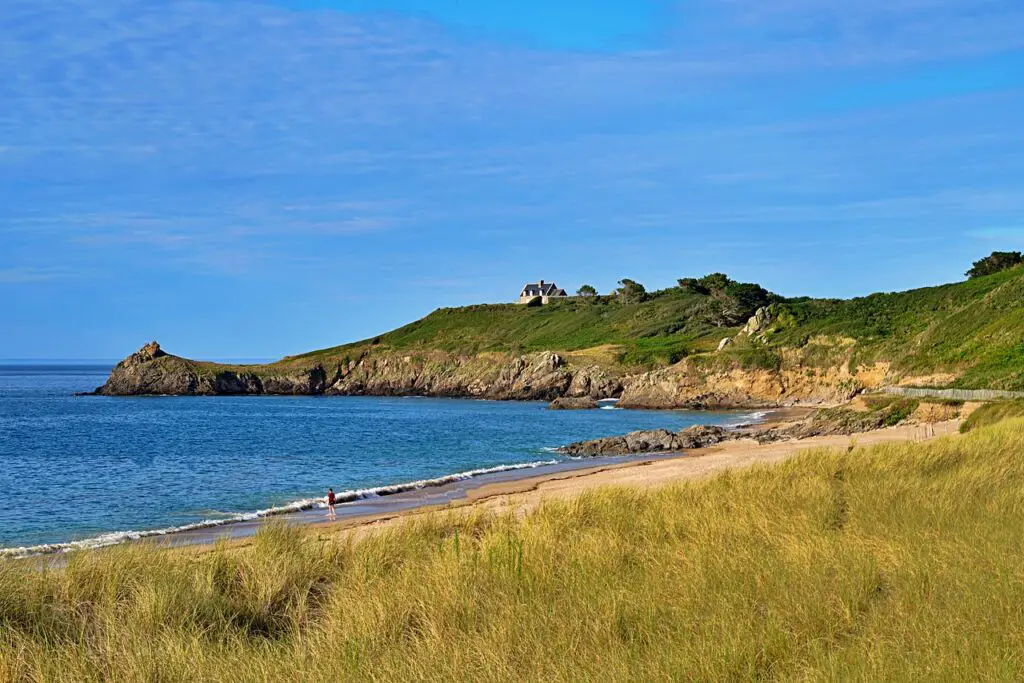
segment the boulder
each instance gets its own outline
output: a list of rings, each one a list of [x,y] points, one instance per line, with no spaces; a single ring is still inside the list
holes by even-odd
[[[771,325],[774,320],[770,310],[764,307],[760,307],[748,321],[741,333],[748,336],[753,336],[763,332]]]
[[[675,452],[702,448],[729,440],[739,438],[741,434],[716,426],[697,425],[677,432],[672,432],[665,429],[638,431],[621,436],[606,437],[594,440],[574,443],[558,449],[560,453],[576,457],[608,456]]]
[[[582,410],[597,409],[599,406],[596,400],[588,397],[560,397],[549,403],[549,409],[554,410]]]

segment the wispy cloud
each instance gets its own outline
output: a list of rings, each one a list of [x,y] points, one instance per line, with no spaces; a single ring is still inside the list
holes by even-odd
[[[26,267],[0,268],[0,284],[27,284],[43,282],[70,277],[74,274],[70,269],[61,267]]]
[[[0,281],[11,283],[75,280],[81,272],[102,272],[113,284],[102,295],[116,300],[114,286],[152,275],[166,288],[196,293],[196,280],[273,281],[261,295],[268,302],[281,293],[279,312],[326,291],[349,291],[390,264],[365,313],[408,313],[382,301],[417,301],[427,311],[462,280],[519,279],[523,271],[570,269],[588,279],[613,281],[623,271],[704,269],[743,252],[749,263],[778,264],[788,258],[787,244],[817,251],[816,262],[859,283],[850,252],[927,240],[1013,240],[1014,233],[976,226],[1015,226],[1024,207],[1024,138],[1015,113],[1024,109],[1024,5],[1006,0],[701,0],[683,3],[647,45],[599,52],[499,41],[417,16],[294,10],[280,4],[234,0],[5,0],[0,6],[0,233],[8,266]]]

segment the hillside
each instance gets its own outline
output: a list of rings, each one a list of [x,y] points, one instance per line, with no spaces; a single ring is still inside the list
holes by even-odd
[[[865,388],[897,383],[964,388],[1024,390],[1024,266],[953,284],[844,300],[780,297],[756,286],[713,275],[628,301],[621,297],[572,298],[542,306],[503,304],[440,309],[418,321],[372,339],[295,356],[264,366],[226,366],[190,361],[162,353],[138,353],[120,364],[100,394],[168,393],[296,393],[467,396],[507,399],[550,399],[559,396],[622,397],[627,405],[646,407],[772,405],[797,402],[827,403],[842,400]]]

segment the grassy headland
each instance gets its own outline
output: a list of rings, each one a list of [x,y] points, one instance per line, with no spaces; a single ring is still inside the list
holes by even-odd
[[[728,367],[773,369],[788,361],[810,369],[827,367],[841,361],[854,366],[886,361],[897,372],[914,375],[953,374],[943,386],[1024,390],[1024,266],[958,283],[844,300],[750,296],[734,281],[716,290],[675,287],[650,293],[645,300],[624,303],[615,297],[573,298],[544,306],[486,305],[441,309],[420,320],[373,339],[293,357],[285,361],[323,360],[342,356],[352,358],[367,350],[393,350],[413,353],[432,349],[460,353],[553,351],[576,352],[594,350],[590,357],[613,364],[651,368],[691,357],[698,363]],[[761,305],[769,307],[772,321],[758,338],[735,337],[743,323]],[[716,353],[720,339],[732,335],[736,343]]]
[[[233,366],[192,361],[163,353],[158,346],[146,347],[117,368],[100,392],[113,395],[156,394],[281,394],[466,396],[506,400],[551,400],[558,397],[621,398],[624,405],[646,408],[739,407],[842,403],[864,390],[899,383],[938,388],[1024,390],[1024,265],[954,284],[845,300],[778,297],[758,285],[735,282],[720,274],[680,281],[679,286],[649,293],[632,290],[621,296],[574,297],[540,306],[505,304],[440,309],[418,321],[371,339],[291,357],[267,365]]]
[[[778,464],[650,491],[608,489],[545,505],[522,518],[476,513],[436,513],[353,540],[269,527],[250,546],[204,553],[154,552],[144,544],[74,555],[64,569],[43,571],[15,562],[0,563],[0,679],[7,680],[543,680],[742,680],[759,679],[862,680],[1014,680],[1024,675],[1023,560],[1024,420],[1014,420],[937,441],[807,452]]]

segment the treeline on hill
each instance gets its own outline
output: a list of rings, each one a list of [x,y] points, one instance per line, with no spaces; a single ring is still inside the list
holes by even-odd
[[[440,309],[420,320],[373,339],[295,357],[289,361],[356,355],[368,349],[433,350],[470,354],[485,352],[522,353],[545,350],[564,352],[590,351],[594,361],[641,368],[663,366],[691,356],[695,362],[746,368],[779,368],[785,349],[797,353],[801,366],[812,368],[847,362],[852,366],[885,360],[898,370],[919,374],[951,372],[959,376],[952,386],[967,388],[1024,389],[1024,271],[1018,252],[997,252],[973,264],[968,281],[895,293],[879,293],[847,300],[782,297],[757,284],[738,282],[721,273],[679,280],[675,287],[650,292],[637,280],[623,279],[614,293],[600,296],[591,286],[580,287],[581,295],[532,307],[510,304],[492,304]],[[761,307],[768,312],[766,324],[756,335],[738,335],[743,325]],[[718,345],[727,336],[736,342],[718,353]]]

